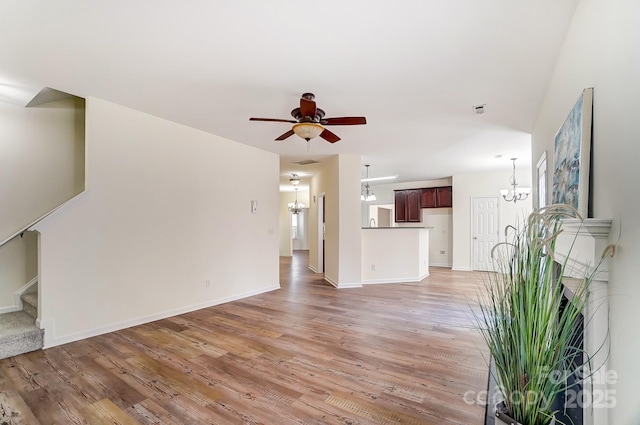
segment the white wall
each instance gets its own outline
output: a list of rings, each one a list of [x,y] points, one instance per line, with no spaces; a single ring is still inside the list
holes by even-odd
[[[339,278],[338,282],[340,287],[357,286],[361,285],[361,237],[360,214],[361,210],[360,189],[360,181],[361,157],[354,155],[338,155],[339,167],[339,197],[338,201],[339,209],[339,247],[340,251],[339,272]]]
[[[83,190],[84,186],[84,100],[77,98],[72,98],[26,108],[0,102],[0,150],[2,157],[2,165],[0,169],[0,197],[3,203],[0,213],[0,242],[5,239]]]
[[[0,102],[0,156],[2,164],[0,168],[0,241],[4,241],[31,223],[83,190],[84,182],[84,99],[70,98],[27,108]],[[14,306],[13,293],[35,277],[38,268],[28,266],[37,264],[37,249],[35,243],[35,236],[25,233],[27,239],[15,238],[0,247],[0,312]]]
[[[507,187],[513,169],[506,163],[504,171],[453,175],[453,182],[453,261],[452,269],[457,270],[471,270],[471,229],[472,197],[496,196],[500,197],[499,190]],[[504,240],[504,234],[502,230],[508,225],[515,225],[522,222],[525,217],[531,212],[532,199],[530,195],[525,201],[521,201],[516,204],[499,199],[499,217],[500,241]],[[531,168],[521,168],[516,170],[516,176],[520,187],[531,187]]]
[[[363,284],[391,283],[404,282],[418,282],[429,275],[429,230],[423,229],[413,229],[373,228],[362,230],[362,257],[361,261],[362,279]]]
[[[453,208],[426,208],[422,210],[422,225],[430,229],[429,234],[429,265],[439,267],[452,267],[453,249]]]
[[[40,258],[41,324],[45,329],[45,343],[47,347],[270,290],[279,288],[278,253],[279,160],[276,155],[98,99],[90,97],[87,101],[87,191],[37,225],[40,236]],[[257,214],[250,213],[250,200],[258,200]]]
[[[584,88],[594,87],[593,140],[593,160],[591,170],[594,184],[592,188],[594,218],[613,218],[612,241],[618,240],[618,248],[612,263],[609,288],[611,347],[609,368],[617,374],[617,382],[609,387],[614,392],[615,407],[609,410],[609,424],[640,424],[640,404],[636,401],[640,383],[640,339],[635,325],[640,319],[640,289],[637,264],[640,257],[640,224],[637,219],[640,208],[640,193],[637,188],[640,177],[640,121],[637,116],[640,93],[640,55],[637,50],[640,45],[640,2],[627,0],[583,0],[578,5],[532,134],[532,154],[535,161],[547,150],[549,170],[553,170],[553,142],[555,134]],[[549,178],[548,194],[551,190],[551,178]]]
[[[361,282],[361,244],[360,229],[361,225],[360,176],[360,157],[351,155],[338,155],[328,159],[311,179],[310,183],[309,234],[309,266],[313,271],[318,271],[318,243],[321,238],[318,231],[318,224],[317,197],[325,195],[325,202],[325,279],[334,285],[340,287],[359,286]]]
[[[18,236],[2,246],[0,246],[0,313],[12,311],[16,311],[17,307],[14,298],[14,292],[18,290],[37,276],[37,235],[33,232],[24,232],[22,237]]]

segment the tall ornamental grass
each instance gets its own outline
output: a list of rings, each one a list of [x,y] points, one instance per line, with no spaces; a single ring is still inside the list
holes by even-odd
[[[524,425],[547,425],[554,419],[555,413],[551,411],[551,404],[556,396],[566,389],[566,375],[578,372],[572,364],[579,354],[584,354],[585,363],[589,361],[582,349],[574,344],[576,326],[581,326],[587,291],[594,276],[602,261],[593,268],[591,273],[572,286],[574,296],[562,307],[564,287],[562,277],[568,265],[566,260],[559,265],[560,269],[559,277],[554,281],[555,246],[557,238],[561,231],[562,220],[566,218],[580,218],[575,210],[565,205],[553,205],[534,212],[529,215],[523,226],[507,228],[506,241],[497,245],[491,253],[497,272],[488,274],[485,293],[480,296],[477,324],[488,346],[495,365],[496,380],[506,407],[506,414]],[[611,245],[603,255],[603,259],[614,253]]]

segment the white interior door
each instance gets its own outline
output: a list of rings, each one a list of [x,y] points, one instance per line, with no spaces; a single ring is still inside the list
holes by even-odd
[[[483,271],[494,271],[494,267],[491,258],[491,250],[499,242],[498,197],[479,197],[473,199],[473,205],[472,218],[473,222],[472,231],[472,269]]]

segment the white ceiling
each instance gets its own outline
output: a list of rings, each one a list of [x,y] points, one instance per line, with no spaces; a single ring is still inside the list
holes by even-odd
[[[94,0],[31,1],[11,0],[0,3],[0,100],[25,104],[44,86],[84,97],[95,96],[281,155],[281,172],[309,175],[309,169],[291,163],[301,159],[322,159],[335,154],[361,154],[363,163],[371,164],[370,176],[397,174],[399,182],[440,178],[463,172],[502,169],[508,174],[512,165],[508,158],[518,157],[518,168],[530,165],[530,132],[577,0],[426,0],[400,1],[328,0],[319,3],[287,0],[246,1]],[[368,125],[329,127],[343,139],[334,145],[315,138],[309,146],[295,135],[280,143],[272,140],[290,128],[289,123],[249,122],[248,117],[288,118],[303,92],[315,92],[317,105],[326,111],[326,117],[367,116]],[[473,115],[473,105],[486,104],[486,114]]]

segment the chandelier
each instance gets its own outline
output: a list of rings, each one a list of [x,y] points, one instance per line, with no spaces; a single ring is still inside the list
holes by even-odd
[[[371,189],[368,182],[369,181],[367,181],[361,190],[361,201],[374,201],[376,200],[376,196],[372,190]],[[367,164],[365,165],[366,169],[366,179],[368,180],[369,178],[368,172],[369,168],[370,165]]]
[[[290,203],[288,204],[288,208],[289,212],[296,215],[303,211],[305,207],[304,203],[299,203],[297,197],[297,193],[298,189],[296,186],[295,190],[296,194],[296,198],[294,203]]]
[[[501,194],[505,201],[517,203],[517,201],[521,201],[527,199],[532,188],[517,188],[518,184],[516,180],[515,173],[515,162],[518,158],[510,158],[513,162],[513,173],[509,180],[512,189],[504,189],[500,190],[500,194]]]

